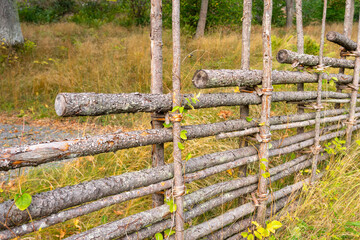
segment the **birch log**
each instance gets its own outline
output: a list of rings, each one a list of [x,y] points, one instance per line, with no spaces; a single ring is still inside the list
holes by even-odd
[[[261,139],[260,143],[259,152],[259,180],[257,193],[259,204],[257,208],[257,220],[260,225],[265,226],[266,208],[266,200],[268,197],[268,183],[266,177],[263,176],[267,172],[269,165],[269,143],[271,139],[270,126],[270,121],[271,103],[273,87],[272,86],[272,63],[271,40],[271,30],[272,8],[273,4],[272,0],[264,0],[264,6],[262,35],[263,47],[263,69],[262,90],[263,94],[262,96],[261,113],[260,122],[262,123],[260,127],[260,133],[259,135]]]
[[[163,73],[162,38],[162,0],[151,0],[151,13],[150,17],[151,23],[151,33],[150,37],[151,43],[151,94],[163,94]],[[164,165],[164,143],[153,145],[152,150],[152,167],[155,167]],[[163,114],[159,114],[155,112],[150,116],[152,117],[151,124],[153,129],[159,129],[163,128],[163,121],[157,120],[163,116]],[[153,207],[162,205],[164,202],[164,198],[162,194],[152,194]]]
[[[277,61],[280,63],[285,63],[290,64],[297,63],[304,66],[315,66],[319,65],[319,57],[317,56],[310,55],[304,54],[300,54],[293,52],[289,50],[283,49],[278,52],[277,57]],[[354,61],[352,60],[340,59],[334,58],[324,57],[323,62],[325,66],[327,66],[335,68],[346,68],[353,69],[354,67]]]
[[[328,32],[326,36],[327,40],[337,44],[343,47],[348,51],[356,51],[357,45],[357,43],[351,40],[351,39],[344,35],[337,32],[331,31],[332,32]]]
[[[55,104],[55,110],[59,116],[94,116],[108,114],[146,112],[168,112],[172,110],[171,98],[171,94],[142,94],[138,93],[122,94],[73,93],[62,93],[57,96]],[[198,98],[200,101],[193,105],[195,109],[208,108],[224,106],[253,105],[261,104],[261,98],[255,93],[213,93],[211,94],[203,94]],[[290,102],[312,100],[316,99],[316,92],[274,92],[273,97],[273,102],[285,101]],[[328,98],[350,98],[350,94],[330,92],[325,92],[322,94]],[[185,108],[190,109],[185,98],[190,98],[195,96],[191,94],[186,94],[182,96],[182,104]],[[351,76],[349,83],[353,80]]]
[[[45,143],[20,147],[5,148],[0,151],[0,170],[5,171],[22,167],[31,166],[37,166],[49,162],[103,153],[116,151],[122,149],[162,143],[169,142],[172,140],[172,133],[171,129],[152,129],[146,130],[127,132],[110,135],[104,135],[65,141],[59,142]],[[231,120],[217,123],[187,126],[183,128],[187,131],[188,139],[207,137],[226,132],[232,132],[258,126],[258,121],[249,122],[243,119],[238,120]],[[313,113],[306,113],[301,115],[279,116],[270,118],[270,124],[284,124],[290,122],[309,120],[315,117]],[[339,109],[337,110],[329,110],[321,112],[321,116],[325,116],[342,114],[345,110]],[[335,93],[337,94],[349,96],[348,94],[342,93]],[[314,93],[312,98],[316,98],[316,93]]]
[[[202,69],[196,71],[193,77],[192,81],[195,87],[200,88],[218,88],[216,87],[249,86],[260,85],[262,82],[262,78],[263,70],[229,70],[225,69],[215,70]],[[272,77],[273,85],[282,84],[292,84],[309,83],[313,83],[317,82],[317,74],[314,73],[302,72],[282,71],[272,70]],[[340,83],[349,83],[352,81],[353,77],[349,75],[339,74],[331,74],[323,77],[324,79],[331,80],[334,76],[338,79]]]
[[[351,99],[350,104],[349,119],[347,123],[346,145],[347,148],[349,148],[351,144],[352,129],[354,124],[355,124],[355,110],[357,102],[357,94],[359,87],[360,64],[360,56],[356,56],[355,60],[354,77],[352,85]],[[360,54],[360,19],[359,17],[358,36],[356,52]]]
[[[128,173],[103,179],[96,180],[62,188],[55,189],[55,190],[34,195],[32,202],[29,208],[29,212],[34,219],[51,215],[64,209],[112,195],[149,185],[159,183],[166,188],[168,183],[161,183],[173,177],[173,166],[170,164],[165,166]],[[238,167],[251,162],[255,162],[258,158],[256,148],[252,147],[245,147],[245,148],[210,154],[192,159],[184,163],[187,182],[202,178],[230,168]],[[272,142],[273,146],[269,155],[285,154],[313,145],[313,139],[307,140],[314,136],[314,132],[309,132],[284,139],[277,140]],[[4,222],[9,219],[8,225],[19,224],[29,220],[29,215],[25,212],[20,211],[16,208],[12,208],[14,202],[10,200],[0,204],[0,221]],[[322,136],[321,141],[327,140],[344,135],[346,131],[341,131]],[[124,197],[128,197],[133,193],[126,193]],[[138,192],[131,196],[139,197]],[[101,205],[105,206],[109,202],[106,201]],[[217,169],[211,168],[216,165],[219,165]],[[358,124],[354,130],[360,127]],[[281,145],[282,149],[277,150]],[[334,129],[339,128],[334,125]],[[158,190],[154,186],[152,189]],[[84,211],[88,211],[86,206]],[[98,202],[94,207],[98,206]]]

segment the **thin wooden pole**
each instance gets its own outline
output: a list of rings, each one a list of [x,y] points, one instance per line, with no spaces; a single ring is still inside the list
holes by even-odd
[[[344,20],[344,30],[343,34],[349,38],[351,39],[352,27],[353,26],[354,12],[353,7],[354,9],[354,0],[346,0]],[[337,92],[342,92],[341,84],[336,84]],[[345,68],[340,68],[339,71],[340,74],[344,74],[345,72]],[[346,56],[342,56],[342,54],[341,54],[344,50],[345,49],[341,48],[340,53],[342,59],[346,59]],[[339,104],[335,104],[335,109],[339,109],[341,107],[340,102]]]
[[[351,144],[351,139],[353,128],[355,121],[355,111],[357,100],[357,93],[359,88],[359,84],[360,64],[360,55],[359,57],[360,51],[360,17],[359,19],[358,33],[357,48],[355,54],[356,55],[355,62],[354,74],[353,83],[349,86],[352,88],[350,106],[349,119],[347,123],[346,140],[346,147],[349,148]]]
[[[261,123],[260,132],[261,141],[259,149],[259,171],[258,196],[259,205],[257,209],[257,222],[263,226],[265,225],[266,209],[266,204],[268,196],[268,188],[267,184],[268,182],[265,174],[267,173],[269,164],[269,141],[271,140],[270,127],[270,118],[272,87],[271,79],[272,67],[271,40],[271,30],[272,8],[272,0],[264,0],[263,27],[263,62],[262,99],[261,119]]]
[[[250,68],[250,41],[251,31],[252,9],[252,0],[244,0],[243,5],[243,12],[242,33],[241,66],[242,71],[243,70],[249,70]],[[249,105],[241,105],[240,108],[240,119],[244,119],[249,116],[250,112],[250,108]],[[239,175],[242,177],[246,176],[247,170],[247,166],[246,166],[239,168]],[[244,147],[248,145],[245,138],[240,138],[240,147]]]
[[[317,164],[319,156],[319,153],[321,149],[320,140],[320,116],[321,118],[320,112],[322,108],[321,101],[322,96],[321,92],[322,86],[322,77],[323,73],[319,73],[318,83],[317,90],[317,101],[315,106],[314,104],[314,109],[316,110],[315,125],[315,135],[314,146],[312,147],[313,157],[312,169],[311,182],[314,182],[316,178]],[[321,72],[322,71],[324,67],[323,62],[323,53],[324,45],[326,21],[327,0],[324,0],[323,15],[322,20],[321,39],[320,43],[319,64],[318,68]]]
[[[162,0],[151,0],[151,33],[150,37],[151,43],[151,94],[163,94],[163,73],[162,38]],[[152,167],[155,167],[164,165],[164,143],[158,144],[152,146]],[[159,129],[163,128],[163,120],[164,116],[155,112],[151,114],[152,119],[151,123],[153,129]],[[164,196],[161,194],[152,194],[153,207],[161,206],[164,202]]]
[[[303,29],[302,10],[302,0],[296,0],[296,18],[297,38],[297,51],[299,54],[303,54],[304,52],[304,38]],[[304,104],[298,104],[297,111],[299,114],[303,114],[304,112]],[[300,83],[298,84],[297,85],[297,91],[304,91],[304,83]],[[297,129],[297,133],[299,134],[304,132],[304,128],[302,127]]]
[[[177,240],[184,240],[184,223],[183,200],[183,196],[185,193],[185,189],[183,175],[181,156],[181,151],[178,144],[181,144],[180,134],[181,130],[181,121],[182,117],[178,109],[171,117],[173,125],[173,147],[174,169],[174,180],[173,195],[177,209],[175,215],[175,228],[176,232],[175,235]],[[172,27],[173,49],[173,66],[172,71],[173,93],[173,107],[177,106],[181,107],[181,97],[180,92],[181,86],[180,77],[181,69],[181,65],[180,32],[180,0],[172,0]]]

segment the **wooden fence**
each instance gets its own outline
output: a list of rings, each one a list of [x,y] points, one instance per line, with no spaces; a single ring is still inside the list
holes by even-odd
[[[303,54],[301,11],[301,0],[297,0],[298,53],[287,50],[280,50],[276,57],[279,62],[293,65],[300,70],[306,67],[312,68],[316,71],[272,71],[271,40],[271,30],[272,0],[264,0],[263,37],[263,70],[249,70],[250,53],[251,1],[244,0],[242,70],[223,70],[203,69],[196,71],[192,81],[197,88],[240,87],[240,93],[215,93],[203,94],[190,106],[186,99],[197,97],[191,94],[180,94],[180,43],[179,0],[173,0],[173,94],[163,94],[162,88],[161,19],[161,0],[152,0],[151,20],[152,76],[151,94],[139,93],[104,94],[90,93],[61,93],[57,96],[55,106],[57,114],[61,116],[92,116],[105,114],[147,112],[152,114],[152,129],[117,133],[106,135],[2,149],[0,153],[0,170],[4,171],[29,166],[35,166],[54,161],[109,152],[153,144],[153,167],[106,178],[81,183],[34,195],[28,211],[21,211],[14,206],[14,201],[10,200],[0,203],[0,220],[3,224],[0,228],[0,239],[8,239],[19,236],[97,211],[109,206],[147,195],[153,194],[153,208],[94,228],[70,237],[67,239],[143,239],[170,228],[175,228],[175,239],[241,239],[239,233],[250,225],[254,211],[259,223],[264,224],[265,219],[285,206],[290,195],[302,189],[303,185],[313,182],[323,174],[316,174],[318,164],[329,157],[320,144],[334,138],[346,136],[346,145],[350,146],[352,132],[360,128],[360,123],[356,120],[360,115],[360,108],[356,107],[360,64],[360,30],[357,44],[349,38],[349,27],[351,15],[351,0],[346,3],[345,35],[329,31],[327,39],[343,47],[340,59],[322,57],[325,32],[326,0],[323,14],[321,47],[320,56]],[[181,161],[181,142],[180,133],[185,129],[187,140],[214,136],[218,139],[236,137],[241,137],[241,148],[209,154]],[[181,126],[182,106],[186,109],[210,108],[224,106],[241,106],[241,119],[206,124]],[[219,183],[185,194],[184,184],[238,167],[245,173],[243,177]],[[184,224],[216,207],[250,193],[253,200],[245,203],[205,222],[184,229]],[[312,177],[296,183],[269,194],[269,184],[311,167]],[[271,102],[283,102],[299,105],[299,110],[296,115],[270,116]],[[290,153],[308,148],[302,155],[270,169],[269,162],[271,157]],[[298,134],[277,140],[271,140],[271,131],[298,128]],[[159,192],[170,189],[178,209],[173,214]],[[164,164],[164,144],[173,141],[174,163]],[[298,84],[298,92],[273,92],[273,84]],[[321,85],[323,80],[329,81],[337,79],[338,92],[323,92]],[[250,105],[261,105],[261,119],[247,120]],[[259,162],[259,172],[253,175],[246,175],[246,164]],[[324,74],[324,67],[340,68],[339,74]],[[317,84],[318,92],[304,91],[305,84]],[[247,146],[244,140],[248,135],[257,141],[259,145]],[[323,102],[336,104],[337,109],[321,110]],[[172,128],[162,128],[165,118],[174,124]],[[344,74],[344,69],[354,69],[354,76]],[[304,127],[313,125],[316,129],[305,132]],[[346,59],[347,56],[355,56],[355,61]],[[349,89],[351,93],[342,93],[343,89]],[[339,107],[349,103],[349,109]],[[305,113],[304,109],[315,110]]]

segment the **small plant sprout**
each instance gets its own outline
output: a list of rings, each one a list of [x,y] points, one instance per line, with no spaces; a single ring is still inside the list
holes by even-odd
[[[19,210],[23,211],[27,209],[30,205],[32,201],[32,196],[30,194],[26,193],[21,193],[17,194],[16,193],[14,200],[16,207],[18,207]]]

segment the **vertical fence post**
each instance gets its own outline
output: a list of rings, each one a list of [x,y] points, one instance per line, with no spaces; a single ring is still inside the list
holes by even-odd
[[[151,93],[156,94],[163,94],[163,80],[162,82],[163,74],[162,40],[162,0],[151,0],[151,31],[150,35],[151,45]],[[152,167],[155,167],[164,165],[164,144],[157,144],[152,146]],[[152,113],[151,120],[152,128],[156,129],[163,128],[164,115],[157,113]],[[161,206],[164,202],[164,196],[161,194],[152,194],[153,207]]]
[[[262,102],[260,130],[260,135],[261,141],[259,151],[259,171],[258,196],[258,200],[259,204],[257,214],[257,219],[258,223],[264,226],[265,225],[266,209],[266,201],[268,197],[268,193],[267,178],[266,173],[268,173],[269,147],[269,141],[271,140],[270,127],[270,115],[271,107],[272,83],[271,79],[272,69],[271,37],[271,30],[272,8],[272,0],[264,0],[263,27],[262,33],[263,41],[263,68],[262,91]]]
[[[303,29],[302,10],[302,0],[296,0],[296,18],[297,38],[297,52],[300,54],[304,54],[304,38]],[[303,114],[304,112],[304,104],[298,104],[297,111],[298,114]],[[297,91],[304,91],[304,83],[300,83],[298,84],[297,85]],[[304,128],[302,127],[298,128],[297,129],[297,133],[299,134],[304,132]]]
[[[181,157],[181,151],[179,147],[180,140],[181,122],[182,116],[178,109],[172,114],[170,118],[173,124],[173,146],[174,168],[174,182],[173,195],[177,208],[175,216],[175,228],[176,232],[175,234],[176,240],[184,240],[184,225],[183,202],[183,197],[182,197],[185,193],[185,188],[184,184]],[[172,0],[172,27],[173,49],[173,67],[172,71],[173,93],[173,107],[177,106],[181,107],[181,99],[180,90],[181,86],[180,77],[181,70],[180,66],[181,62],[180,35],[180,0]]]
[[[243,3],[243,12],[242,33],[241,66],[242,71],[243,70],[249,70],[250,68],[250,41],[251,31],[252,9],[252,0],[244,0]],[[249,105],[241,105],[240,108],[240,119],[244,119],[249,116],[249,114],[250,110]],[[239,170],[240,176],[245,177],[247,172],[247,167],[246,165],[244,166],[239,168]],[[244,147],[247,145],[245,136],[244,138],[240,138],[240,147]]]
[[[351,139],[354,123],[355,125],[355,111],[357,100],[357,93],[359,88],[359,84],[360,64],[360,16],[359,18],[358,37],[357,42],[357,46],[355,54],[355,65],[354,70],[353,81],[352,85],[348,85],[352,88],[350,106],[349,119],[347,123],[346,138],[346,147],[349,148],[351,144]]]
[[[315,124],[315,137],[314,144],[312,148],[313,157],[312,168],[311,178],[311,182],[314,182],[316,178],[317,165],[319,154],[321,149],[320,140],[320,112],[322,108],[321,101],[322,96],[321,96],[323,73],[319,73],[318,75],[317,98],[316,104],[314,105],[313,106],[316,111]],[[322,20],[321,39],[320,44],[319,61],[319,65],[317,66],[318,70],[323,71],[324,67],[323,62],[323,54],[324,44],[326,21],[327,0],[324,0],[324,3]]]
[[[354,0],[346,0],[345,10],[344,21],[344,35],[348,37],[349,38],[351,38],[352,28],[354,16]],[[337,92],[342,92],[342,87],[340,84],[336,84]],[[346,56],[342,56],[342,54],[345,49],[341,48],[340,53],[341,58],[345,60]],[[340,74],[344,74],[345,72],[345,68],[340,68],[339,71]],[[341,103],[336,103],[335,105],[335,109],[339,109],[341,105],[339,104]]]

